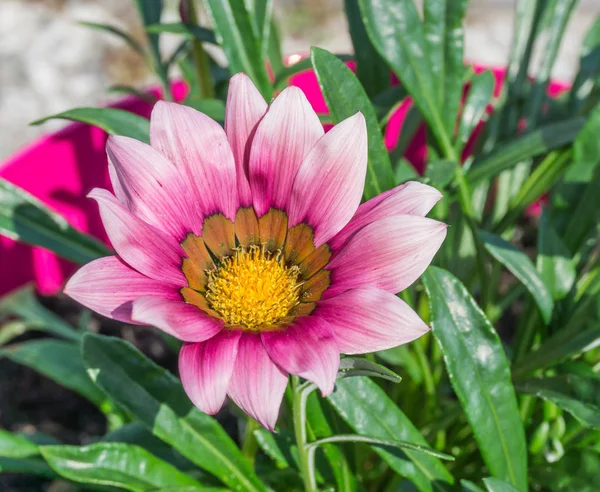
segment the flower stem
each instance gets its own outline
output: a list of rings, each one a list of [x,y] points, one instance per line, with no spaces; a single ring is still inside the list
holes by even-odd
[[[243,443],[242,452],[251,464],[254,464],[255,457],[258,450],[258,444],[255,436],[254,435],[254,431],[260,428],[260,426],[253,418],[248,418],[247,420]]]
[[[203,99],[214,97],[214,88],[212,82],[212,77],[210,69],[209,61],[201,41],[195,38],[192,41],[192,55],[193,57],[198,79],[200,94]],[[194,0],[190,0],[189,3],[189,22],[196,25],[199,23]]]
[[[293,403],[293,418],[295,437],[298,450],[298,458],[300,469],[306,492],[316,492],[317,489],[310,461],[309,450],[307,446],[306,419],[306,409],[304,392],[298,376],[292,375],[291,379],[292,383]]]

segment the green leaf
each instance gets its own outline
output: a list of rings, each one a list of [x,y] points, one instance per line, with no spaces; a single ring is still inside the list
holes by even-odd
[[[485,179],[493,178],[502,171],[512,168],[523,161],[554,149],[562,147],[572,142],[577,136],[583,125],[584,120],[580,118],[575,118],[545,125],[523,136],[518,137],[510,141],[497,145],[491,153],[476,159],[465,175],[472,185]]]
[[[437,73],[434,75],[431,59],[428,54],[424,29],[416,7],[412,1],[379,0],[359,0],[363,20],[370,39],[377,50],[393,70],[413,98],[443,150],[447,153],[446,157],[454,158],[449,136],[440,112],[442,102],[439,98],[436,82]]]
[[[244,71],[253,81],[266,100],[271,100],[273,89],[270,83],[262,53],[260,40],[256,37],[251,19],[243,0],[206,0],[205,5],[213,21],[218,41],[225,53],[229,62],[229,67],[232,75]]]
[[[351,435],[338,435],[325,438],[314,441],[308,444],[306,448],[311,448],[321,446],[330,443],[352,442],[359,443],[366,443],[375,446],[380,446],[385,448],[394,447],[402,449],[421,452],[440,459],[454,461],[454,457],[450,455],[437,451],[429,447],[415,444],[403,441],[389,440],[366,436],[350,434]]]
[[[42,339],[25,342],[9,348],[0,349],[0,356],[4,356],[16,363],[27,366],[52,380],[58,384],[76,392],[98,406],[101,406],[106,399],[104,395],[91,381],[82,362],[81,356],[78,346],[71,343],[48,339]]]
[[[292,441],[283,440],[280,435],[269,432],[264,429],[258,429],[253,432],[256,440],[260,447],[275,463],[278,469],[284,469],[292,465],[297,467],[297,448],[294,453],[292,449],[296,444]]]
[[[486,486],[488,492],[519,492],[513,486],[500,479],[492,477],[484,478],[483,481]]]
[[[0,474],[4,473],[11,474],[9,473],[18,474],[33,475],[49,479],[53,479],[58,478],[56,474],[46,463],[39,459],[35,458],[8,458],[0,457]]]
[[[121,109],[111,108],[82,107],[76,108],[60,113],[42,118],[31,123],[31,125],[39,125],[51,119],[64,119],[86,123],[100,128],[112,135],[121,135],[133,138],[149,144],[149,131],[150,125],[149,120],[130,112]]]
[[[499,337],[463,284],[450,273],[436,267],[429,267],[423,278],[430,301],[430,312],[434,335],[441,346],[451,383],[464,409],[488,469],[494,476],[508,481],[523,491],[527,490],[527,453],[523,428],[513,387],[510,378],[510,369]]]
[[[598,93],[600,82],[600,17],[597,17],[594,23],[586,34],[581,51],[579,72],[576,77],[569,95],[570,97],[569,105],[572,111],[579,110],[585,107],[588,99],[592,95],[594,90]]]
[[[284,88],[288,85],[288,80],[291,76],[313,69],[312,58],[304,58],[294,64],[287,66],[276,72],[274,86],[274,90],[280,90]],[[353,55],[338,54],[334,55],[342,61],[349,61],[354,59]]]
[[[30,284],[11,292],[0,299],[0,314],[15,316],[28,324],[27,329],[34,329],[48,333],[73,341],[78,341],[81,335],[67,322],[42,305],[37,299],[34,286]]]
[[[536,370],[553,366],[571,357],[576,356],[587,351],[600,346],[600,325],[582,331],[579,326],[575,325],[572,328],[562,329],[543,342],[541,346],[534,352],[527,355],[527,357],[520,360],[513,367],[513,377],[518,378],[525,374],[530,373]]]
[[[472,82],[463,108],[455,145],[456,151],[460,154],[477,125],[486,113],[486,109],[492,98],[495,84],[495,78],[491,71],[486,71],[475,76]]]
[[[217,40],[213,31],[195,24],[177,22],[172,23],[164,23],[148,25],[145,30],[150,33],[163,33],[180,34],[190,38],[194,38],[202,42],[207,42],[213,44],[217,44]]]
[[[537,269],[540,274],[542,280],[547,287],[555,301],[562,299],[569,293],[576,279],[577,274],[575,264],[569,251],[556,231],[552,223],[547,210],[544,210],[541,216],[538,232],[538,243]]]
[[[21,435],[15,434],[0,428],[0,457],[9,458],[26,458],[39,455],[38,446],[33,443]]]
[[[476,485],[472,482],[471,481],[462,479],[460,482],[462,489],[463,492],[486,492],[478,486]]]
[[[484,231],[480,231],[480,236],[487,251],[498,261],[508,269],[511,273],[517,277],[535,299],[544,320],[548,324],[552,317],[552,313],[554,306],[554,302],[551,294],[544,282],[540,277],[531,261],[526,254],[510,243],[497,236]]]
[[[367,95],[372,98],[383,91],[389,86],[390,76],[390,70],[387,65],[373,46],[369,39],[363,22],[361,18],[358,0],[344,0],[345,10],[348,21],[349,29],[357,64],[356,69],[357,76]]]
[[[104,485],[118,487],[134,492],[160,489],[164,487],[187,486],[196,486],[198,491],[203,489],[195,479],[181,472],[171,465],[157,458],[141,447],[123,443],[97,443],[87,446],[40,446],[41,453],[52,469],[65,478],[79,483]]]
[[[107,32],[116,36],[120,38],[125,42],[135,51],[142,56],[146,54],[143,46],[136,40],[128,34],[120,29],[116,27],[104,24],[97,23],[93,22],[88,22],[82,21],[78,23],[83,26],[102,31]]]
[[[380,387],[364,376],[337,381],[335,391],[327,397],[336,410],[352,429],[360,435],[390,440],[408,441],[418,445],[427,446],[427,442],[417,429]],[[417,488],[422,491],[449,490],[453,479],[444,466],[437,458],[421,453],[409,450],[396,450],[377,446],[373,449],[398,474],[412,480]]]
[[[50,209],[40,201],[25,191],[0,177],[0,234],[15,240],[43,247],[67,259],[77,263],[86,263],[102,256],[109,254],[109,250],[97,240],[86,234],[82,233],[71,227],[65,219]]]
[[[570,413],[586,427],[600,428],[600,377],[585,377],[571,374],[532,379],[515,384],[519,392],[533,395],[552,402],[564,410]]]
[[[191,404],[178,380],[164,369],[156,365],[128,343],[116,338],[87,334],[83,338],[83,356],[90,375],[96,384],[116,402],[134,416],[158,437],[174,447],[184,456],[219,479],[234,490],[258,491],[264,488],[235,444],[214,419],[199,411]]]
[[[218,99],[206,99],[187,97],[184,104],[192,107],[208,116],[212,119],[219,122],[224,122],[225,118],[225,103]]]
[[[458,166],[457,162],[449,160],[436,160],[428,163],[425,173],[425,177],[431,181],[431,185],[439,189],[446,187],[454,179],[456,170]]]
[[[336,124],[360,111],[365,118],[368,132],[368,153],[369,159],[364,194],[365,198],[369,199],[395,186],[394,174],[378,123],[377,116],[373,107],[368,97],[357,78],[347,66],[334,55],[324,50],[314,47],[311,51],[311,60],[328,107]]]
[[[398,375],[384,366],[360,357],[352,357],[348,356],[341,359],[337,378],[340,379],[350,377],[363,376],[378,377],[398,384],[402,378]]]

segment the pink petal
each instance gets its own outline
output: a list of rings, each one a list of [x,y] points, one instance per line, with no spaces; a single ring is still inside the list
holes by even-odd
[[[339,368],[340,352],[332,329],[324,319],[314,316],[298,317],[297,319],[283,331],[262,332],[263,342],[268,353],[274,362],[287,372],[300,376],[314,383],[321,389],[323,396],[330,394],[333,390],[337,372]]]
[[[179,355],[179,373],[184,388],[189,398],[199,409],[208,414],[216,414],[220,409],[224,402],[231,377],[238,350],[238,342],[241,335],[241,331],[224,331],[203,342],[183,345]]]
[[[367,137],[365,120],[362,114],[358,113],[338,124],[317,142],[303,161],[293,185],[289,208],[289,223],[290,227],[302,222],[306,222],[315,228],[315,246],[317,247],[326,242],[346,225],[356,211],[360,203],[363,191],[367,166]]]
[[[70,279],[64,289],[64,293],[86,307],[104,316],[128,323],[138,324],[131,319],[132,304],[134,300],[141,296],[153,296],[171,300],[180,298],[180,294],[171,286],[144,276],[128,266],[116,256],[109,256],[92,261],[78,270]]]
[[[313,314],[326,320],[332,327],[340,351],[345,354],[360,354],[373,352],[386,349],[410,342],[427,332],[429,328],[409,306],[394,294],[369,286],[365,286],[356,289],[352,289],[327,300],[318,303],[318,308]]]
[[[328,242],[332,250],[339,250],[349,237],[367,224],[388,216],[406,214],[410,215],[425,216],[442,197],[441,193],[433,187],[417,182],[409,182],[398,186],[379,195],[359,206],[355,214],[347,225],[333,238]]]
[[[251,140],[256,126],[267,110],[267,104],[248,76],[243,73],[238,73],[230,79],[225,118],[225,131],[232,149],[235,160],[240,205],[246,207],[252,205],[252,196],[247,176],[248,166],[248,156],[250,148],[248,144]]]
[[[119,136],[110,136],[107,145],[107,151],[109,158],[109,169],[112,183],[117,197],[132,213],[153,226],[168,233],[180,241],[190,232],[199,233],[202,219],[197,209],[197,204],[190,193],[190,189],[174,165],[161,154],[148,145],[131,138]]]
[[[111,193],[104,189],[94,188],[88,196],[96,200],[99,206],[101,218],[107,234],[114,248],[122,259],[141,273],[153,279],[182,286],[187,284],[181,268],[180,246],[171,237],[147,224],[127,210]]]
[[[265,214],[270,207],[284,209],[287,204],[294,179],[302,162],[309,150],[324,133],[322,125],[302,91],[295,87],[288,87],[273,101],[266,114],[258,125],[252,143],[249,156],[248,169],[255,210],[259,217]]]
[[[222,321],[211,317],[202,311],[196,306],[187,303],[181,298],[177,300],[163,299],[151,296],[143,296],[134,301],[131,316],[133,320],[142,324],[151,325],[156,327],[176,338],[188,342],[201,342],[214,336],[221,331],[224,325]]]
[[[229,386],[228,393],[231,398],[242,410],[260,423],[269,430],[273,432],[278,416],[280,407],[288,380],[287,376],[271,359],[267,353],[258,334],[244,332],[239,341],[238,352]]]
[[[232,151],[223,128],[207,116],[189,107],[159,100],[155,105],[151,116],[150,137],[152,146],[175,164],[178,169],[186,175],[190,183],[193,199],[197,200],[201,210],[205,216],[220,212],[233,221],[239,204],[238,200],[235,163]]]
[[[446,235],[447,225],[430,219],[411,215],[398,215],[384,218],[365,226],[349,239],[345,245],[332,259],[328,267],[331,271],[331,286],[324,294],[328,299],[346,290],[365,285],[371,285],[392,293],[400,292],[412,284],[424,271],[431,262]]]

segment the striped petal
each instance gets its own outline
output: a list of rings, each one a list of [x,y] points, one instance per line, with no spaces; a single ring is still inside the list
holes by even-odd
[[[331,286],[323,295],[329,298],[347,290],[366,285],[371,285],[395,294],[410,286],[424,271],[431,262],[446,236],[447,225],[430,219],[411,215],[399,215],[384,218],[365,226],[350,238],[343,248],[334,256],[327,267],[331,272]]]
[[[294,179],[303,160],[310,149],[324,133],[322,125],[302,91],[295,87],[288,87],[273,101],[266,114],[258,125],[251,146],[248,164],[248,170],[254,205],[258,218],[266,213],[270,207],[284,209],[288,202]]]
[[[325,319],[333,329],[336,341],[341,352],[345,354],[358,354],[369,353],[387,349],[412,341],[427,332],[429,328],[409,306],[394,294],[369,286],[365,286],[347,291],[332,298],[318,303],[318,307],[313,315]]]
[[[109,256],[92,261],[81,268],[71,277],[64,289],[64,293],[86,307],[104,316],[127,323],[139,324],[131,318],[133,302],[141,296],[151,296],[173,300],[181,298],[176,289],[169,285],[149,278],[132,269],[116,256]]]
[[[258,334],[244,332],[240,338],[237,355],[229,386],[228,393],[232,400],[245,412],[270,431],[274,430],[278,418],[279,410],[288,381],[287,374],[280,369],[269,357]]]
[[[204,216],[221,213],[233,221],[239,204],[238,199],[235,160],[223,128],[209,117],[189,107],[159,100],[155,105],[151,117],[150,133],[151,145],[175,164],[180,171],[184,173],[191,184],[192,198],[197,201]]]
[[[252,196],[247,175],[250,145],[256,126],[267,110],[267,104],[248,76],[243,73],[238,73],[230,79],[225,118],[225,131],[235,158],[238,191],[240,206],[247,207],[252,205]]]
[[[232,374],[238,350],[238,342],[242,332],[230,331],[224,331],[219,334],[203,342],[198,343],[184,344],[179,355],[179,373],[184,388],[189,398],[199,409],[208,414],[216,414],[223,405]]]
[[[315,248],[326,242],[343,228],[353,216],[359,206],[363,191],[367,166],[367,137],[365,120],[361,113],[357,114],[339,123],[316,143],[302,163],[293,185],[288,211],[290,227],[305,221],[315,229]]]

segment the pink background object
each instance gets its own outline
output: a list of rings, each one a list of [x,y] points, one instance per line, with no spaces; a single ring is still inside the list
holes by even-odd
[[[80,123],[73,123],[60,131],[38,139],[0,165],[0,176],[28,191],[61,215],[74,227],[107,242],[95,202],[85,197],[93,187],[110,188],[108,177],[105,147],[107,136],[101,129]],[[53,294],[59,291],[68,277],[76,270],[77,266],[42,248],[25,245],[0,236],[0,295],[34,280],[41,294]],[[314,73],[307,71],[292,77],[289,83],[302,88],[316,112],[327,113],[327,108]],[[426,155],[426,133],[423,125],[417,132],[407,150],[406,157],[421,173],[424,166]],[[408,98],[390,119],[385,136],[386,145],[390,150],[394,147],[400,134],[405,116],[412,103]],[[150,103],[134,98],[128,98],[114,106],[148,117],[153,107]],[[182,82],[173,85],[175,100],[183,100],[187,89]],[[569,88],[566,84],[550,83],[549,94],[553,96]],[[501,69],[492,69],[496,79],[496,93],[500,88],[505,71]],[[477,73],[485,67],[475,66]],[[480,124],[474,136],[482,129]]]

